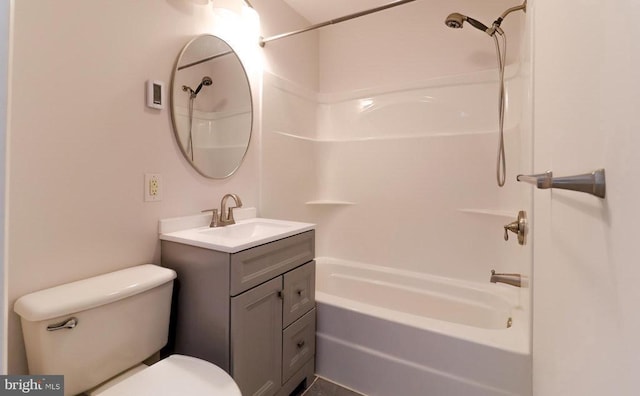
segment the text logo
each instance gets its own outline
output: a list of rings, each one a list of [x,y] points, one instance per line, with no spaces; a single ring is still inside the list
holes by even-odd
[[[64,396],[64,376],[60,375],[0,375],[0,396],[11,395],[25,395],[48,396]]]

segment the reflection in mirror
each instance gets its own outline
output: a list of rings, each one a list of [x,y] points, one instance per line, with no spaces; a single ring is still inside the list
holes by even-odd
[[[234,51],[224,40],[212,35],[201,35],[190,41],[180,53],[172,76],[171,95],[171,113],[176,139],[186,159],[201,174],[207,177],[217,179],[229,177],[238,169],[247,151],[251,135],[252,123],[252,100],[248,79],[242,63]]]

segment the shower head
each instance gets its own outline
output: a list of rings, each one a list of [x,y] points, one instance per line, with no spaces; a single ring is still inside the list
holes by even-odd
[[[197,95],[199,93],[203,86],[210,86],[212,85],[212,81],[211,77],[207,76],[204,76],[201,82],[193,93],[193,95]]]
[[[462,28],[465,21],[472,25],[474,27],[484,32],[489,33],[490,29],[485,25],[477,20],[462,14],[458,13],[452,13],[445,19],[445,23],[448,27],[453,28]]]
[[[490,28],[477,20],[459,13],[451,13],[445,20],[445,24],[451,28],[462,28],[465,21],[472,25],[474,27],[486,33],[490,36],[494,36],[496,32],[501,35],[504,33],[500,27],[502,22],[506,16],[515,11],[521,10],[526,12],[527,0],[524,0],[523,4],[518,6],[512,7],[508,9],[504,12],[495,20]]]
[[[458,28],[462,28],[463,23],[465,18],[467,18],[465,16],[459,13],[452,13],[446,18],[445,23],[448,27],[457,29]]]

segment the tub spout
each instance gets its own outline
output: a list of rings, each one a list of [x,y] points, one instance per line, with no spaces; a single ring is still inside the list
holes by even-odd
[[[491,270],[491,274],[490,281],[492,283],[503,283],[511,285],[517,287],[522,287],[522,278],[520,274],[506,274],[496,273],[495,270]]]

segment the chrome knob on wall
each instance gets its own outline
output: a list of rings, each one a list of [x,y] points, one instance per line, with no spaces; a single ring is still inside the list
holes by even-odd
[[[509,231],[515,233],[518,237],[518,243],[521,245],[526,245],[527,225],[526,211],[519,211],[518,216],[516,220],[504,226],[504,238],[507,242],[509,238]]]

